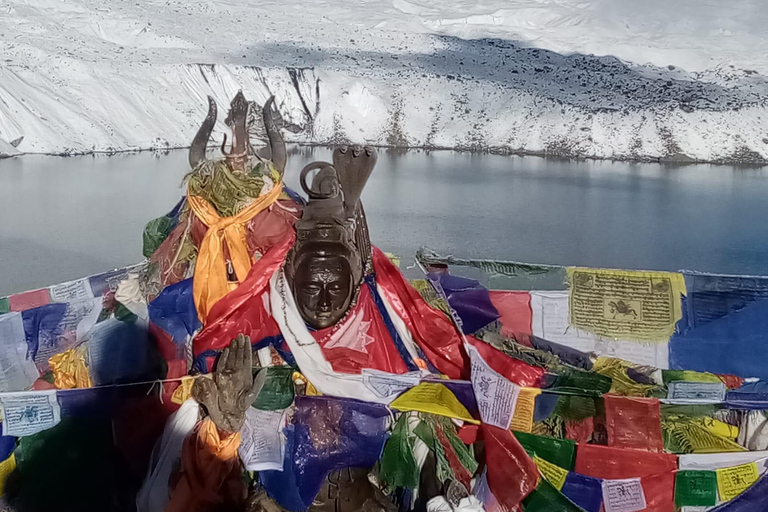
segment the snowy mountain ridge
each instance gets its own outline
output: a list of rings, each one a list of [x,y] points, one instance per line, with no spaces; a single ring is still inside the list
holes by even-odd
[[[284,119],[305,129],[287,137],[294,142],[321,144],[347,142],[378,145],[453,148],[582,157],[764,163],[768,156],[768,61],[768,40],[761,31],[768,17],[757,0],[743,0],[731,6],[712,0],[645,1],[643,9],[630,0],[529,0],[344,2],[336,0],[306,2],[154,0],[138,3],[97,0],[7,0],[0,9],[0,155],[18,152],[68,154],[187,146],[205,115],[206,95],[212,95],[223,108],[238,89],[260,104],[273,93]],[[24,136],[16,149],[8,143]]]

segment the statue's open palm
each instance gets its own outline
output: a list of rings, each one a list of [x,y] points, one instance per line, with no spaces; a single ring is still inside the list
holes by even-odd
[[[193,388],[193,395],[206,409],[211,419],[220,430],[227,432],[239,432],[244,422],[245,413],[255,399],[254,382],[252,372],[252,351],[249,338],[241,334],[232,341],[230,346],[224,349],[217,363],[212,379],[204,378],[197,379]]]

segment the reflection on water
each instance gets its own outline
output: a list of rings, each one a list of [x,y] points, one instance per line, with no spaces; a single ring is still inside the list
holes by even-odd
[[[574,161],[459,153],[414,151],[406,153],[380,151],[378,165],[363,195],[374,244],[404,257],[406,264],[419,245],[425,244],[443,254],[561,264],[675,270],[684,268],[715,272],[768,274],[768,169],[749,169],[703,165],[679,167],[665,165],[593,161]],[[145,222],[168,211],[183,194],[179,184],[188,169],[185,150],[164,155],[147,153],[115,156],[55,157],[32,156],[0,161],[0,295],[52,284],[136,262],[141,259],[141,234]],[[330,160],[330,151],[323,148],[300,148],[290,156],[287,183],[298,190],[298,169],[313,159]]]

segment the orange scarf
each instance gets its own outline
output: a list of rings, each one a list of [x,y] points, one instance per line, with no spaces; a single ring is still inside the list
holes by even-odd
[[[208,228],[199,249],[194,273],[193,290],[195,304],[200,321],[205,325],[208,314],[215,303],[245,279],[252,265],[252,260],[247,246],[246,225],[250,220],[277,200],[282,190],[282,183],[278,182],[268,193],[260,196],[251,204],[232,217],[220,217],[213,206],[202,197],[188,195],[188,202],[193,212]],[[226,242],[230,258],[238,283],[231,283],[228,279],[227,266],[223,245]]]
[[[242,470],[238,454],[241,438],[240,432],[222,435],[209,416],[205,417],[185,439],[182,446],[181,467],[178,480],[172,488],[170,499],[164,512],[203,512],[214,508],[222,503],[238,503],[244,501],[246,490],[242,482]]]

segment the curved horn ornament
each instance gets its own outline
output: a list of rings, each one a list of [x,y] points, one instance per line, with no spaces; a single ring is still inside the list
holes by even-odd
[[[210,96],[208,96],[208,113],[206,117],[194,138],[189,153],[189,163],[192,169],[196,169],[201,162],[205,159],[206,149],[217,118],[217,106],[215,100]]]
[[[287,158],[286,146],[281,133],[275,122],[272,112],[275,98],[273,94],[263,106],[262,112],[264,124],[267,135],[271,158],[273,164],[278,171],[282,174],[285,169]]]

